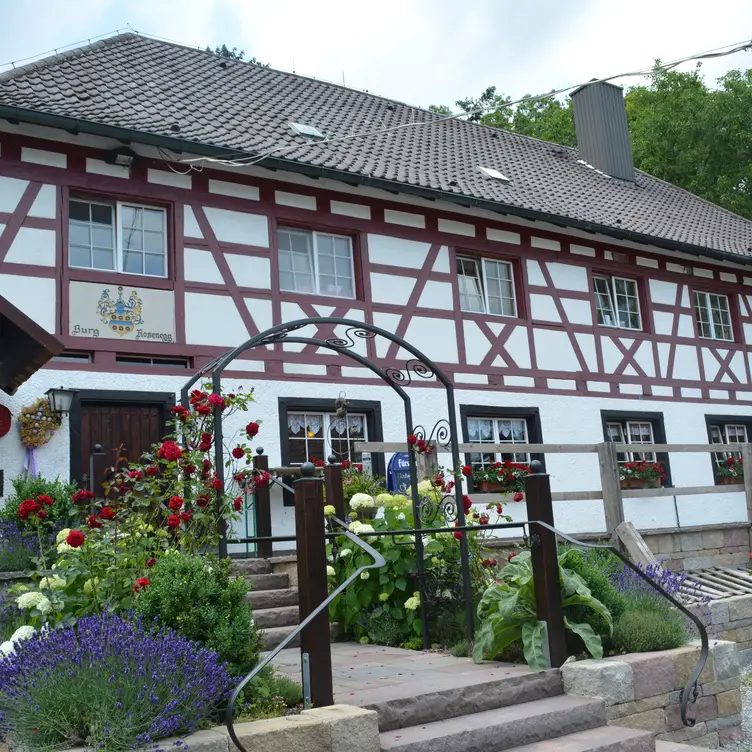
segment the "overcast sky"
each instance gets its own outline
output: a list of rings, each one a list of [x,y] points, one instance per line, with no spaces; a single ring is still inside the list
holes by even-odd
[[[541,92],[651,65],[654,58],[668,60],[752,38],[752,2],[745,0],[632,0],[628,3],[605,0],[387,0],[366,3],[353,0],[43,0],[36,3],[0,0],[0,65],[40,54],[125,27],[195,46],[224,44],[241,49],[274,67],[341,83],[343,74],[347,85],[423,106],[440,103],[453,105],[456,99],[478,94],[491,84],[512,97]],[[731,68],[752,68],[752,53],[744,52],[703,65],[710,81]],[[617,83],[636,83],[636,78]]]

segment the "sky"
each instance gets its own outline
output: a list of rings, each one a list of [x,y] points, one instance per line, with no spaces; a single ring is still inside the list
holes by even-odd
[[[36,3],[0,0],[0,65],[34,57],[127,27],[192,46],[227,44],[278,68],[352,86],[418,106],[449,104],[469,96],[476,96],[491,85],[512,98],[582,83],[590,79],[649,67],[656,58],[667,61],[752,38],[752,2],[745,0],[633,0],[628,3],[605,0],[385,0],[367,2],[353,0],[40,0]],[[703,69],[709,83],[731,68],[752,68],[752,51],[705,63]],[[632,86],[640,81],[632,77],[615,83]]]

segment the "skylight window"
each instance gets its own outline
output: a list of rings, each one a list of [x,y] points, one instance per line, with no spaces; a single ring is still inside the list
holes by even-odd
[[[290,122],[290,126],[296,134],[309,138],[320,140],[325,138],[325,135],[315,127],[304,123]]]
[[[499,171],[493,168],[479,165],[478,170],[487,177],[493,179],[498,180],[504,183],[509,183],[512,181]]]

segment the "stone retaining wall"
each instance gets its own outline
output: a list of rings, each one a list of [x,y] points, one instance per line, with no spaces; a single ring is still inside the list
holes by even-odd
[[[28,582],[31,578],[27,576],[22,572],[0,572],[0,595],[14,585],[20,582]]]
[[[565,664],[561,669],[565,693],[577,695],[604,698],[609,724],[651,731],[657,739],[678,742],[689,741],[700,746],[713,746],[741,739],[741,680],[736,645],[727,641],[712,641],[710,655],[698,682],[699,694],[697,702],[689,704],[688,717],[697,719],[694,727],[684,727],[680,713],[680,694],[696,665],[700,650],[699,641],[675,650],[640,654],[629,654],[600,661],[586,660]]]
[[[700,609],[705,614],[710,613],[710,620],[707,628],[711,638],[732,641],[736,643],[739,654],[739,664],[744,669],[749,669],[752,665],[752,595],[741,595],[713,601]]]

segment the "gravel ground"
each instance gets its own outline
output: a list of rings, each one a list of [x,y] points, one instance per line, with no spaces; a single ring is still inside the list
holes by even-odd
[[[743,719],[742,726],[744,737],[744,741],[730,743],[722,748],[731,752],[752,752],[752,672],[743,676],[741,689],[742,703],[742,711]]]

